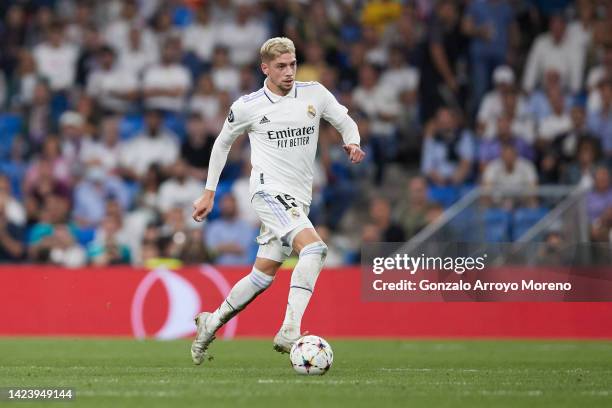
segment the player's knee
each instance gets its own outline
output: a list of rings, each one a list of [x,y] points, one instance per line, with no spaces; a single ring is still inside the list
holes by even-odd
[[[326,258],[328,252],[328,248],[326,244],[322,241],[318,241],[307,245],[303,247],[299,254],[300,258],[304,256],[318,256],[323,263]]]

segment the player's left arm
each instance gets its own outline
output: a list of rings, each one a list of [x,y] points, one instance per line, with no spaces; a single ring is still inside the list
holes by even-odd
[[[358,163],[362,161],[365,156],[365,152],[360,148],[360,137],[357,125],[353,119],[348,114],[348,109],[337,101],[333,94],[327,90],[324,86],[319,84],[323,93],[323,99],[322,118],[326,120],[340,132],[344,143],[343,147],[349,158],[352,163]]]

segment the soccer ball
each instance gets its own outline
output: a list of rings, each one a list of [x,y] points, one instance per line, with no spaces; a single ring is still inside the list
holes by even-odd
[[[292,347],[290,353],[290,357],[291,363],[294,369],[298,374],[309,375],[324,375],[330,368],[333,361],[333,353],[329,343],[322,338],[314,335],[308,335],[299,339]]]

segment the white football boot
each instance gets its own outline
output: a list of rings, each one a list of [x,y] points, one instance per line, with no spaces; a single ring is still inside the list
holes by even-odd
[[[195,317],[195,323],[197,327],[197,333],[191,347],[191,354],[194,364],[199,365],[207,358],[211,361],[212,357],[206,352],[209,346],[215,338],[215,331],[211,328],[207,327],[207,322],[212,314],[208,312],[202,312]]]
[[[292,334],[295,331],[290,328],[282,327],[276,335],[273,341],[273,349],[278,352],[283,353],[290,353],[293,344],[297,342],[304,334],[300,336],[299,331],[297,335]]]

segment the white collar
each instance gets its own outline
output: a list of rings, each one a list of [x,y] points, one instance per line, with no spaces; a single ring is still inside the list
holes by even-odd
[[[268,78],[267,77],[264,81],[263,91],[264,93],[272,103],[276,103],[282,99],[287,97],[296,98],[297,98],[297,89],[295,80],[294,80],[292,89],[289,91],[287,95],[283,96],[278,95],[270,90],[268,86],[267,85]]]

